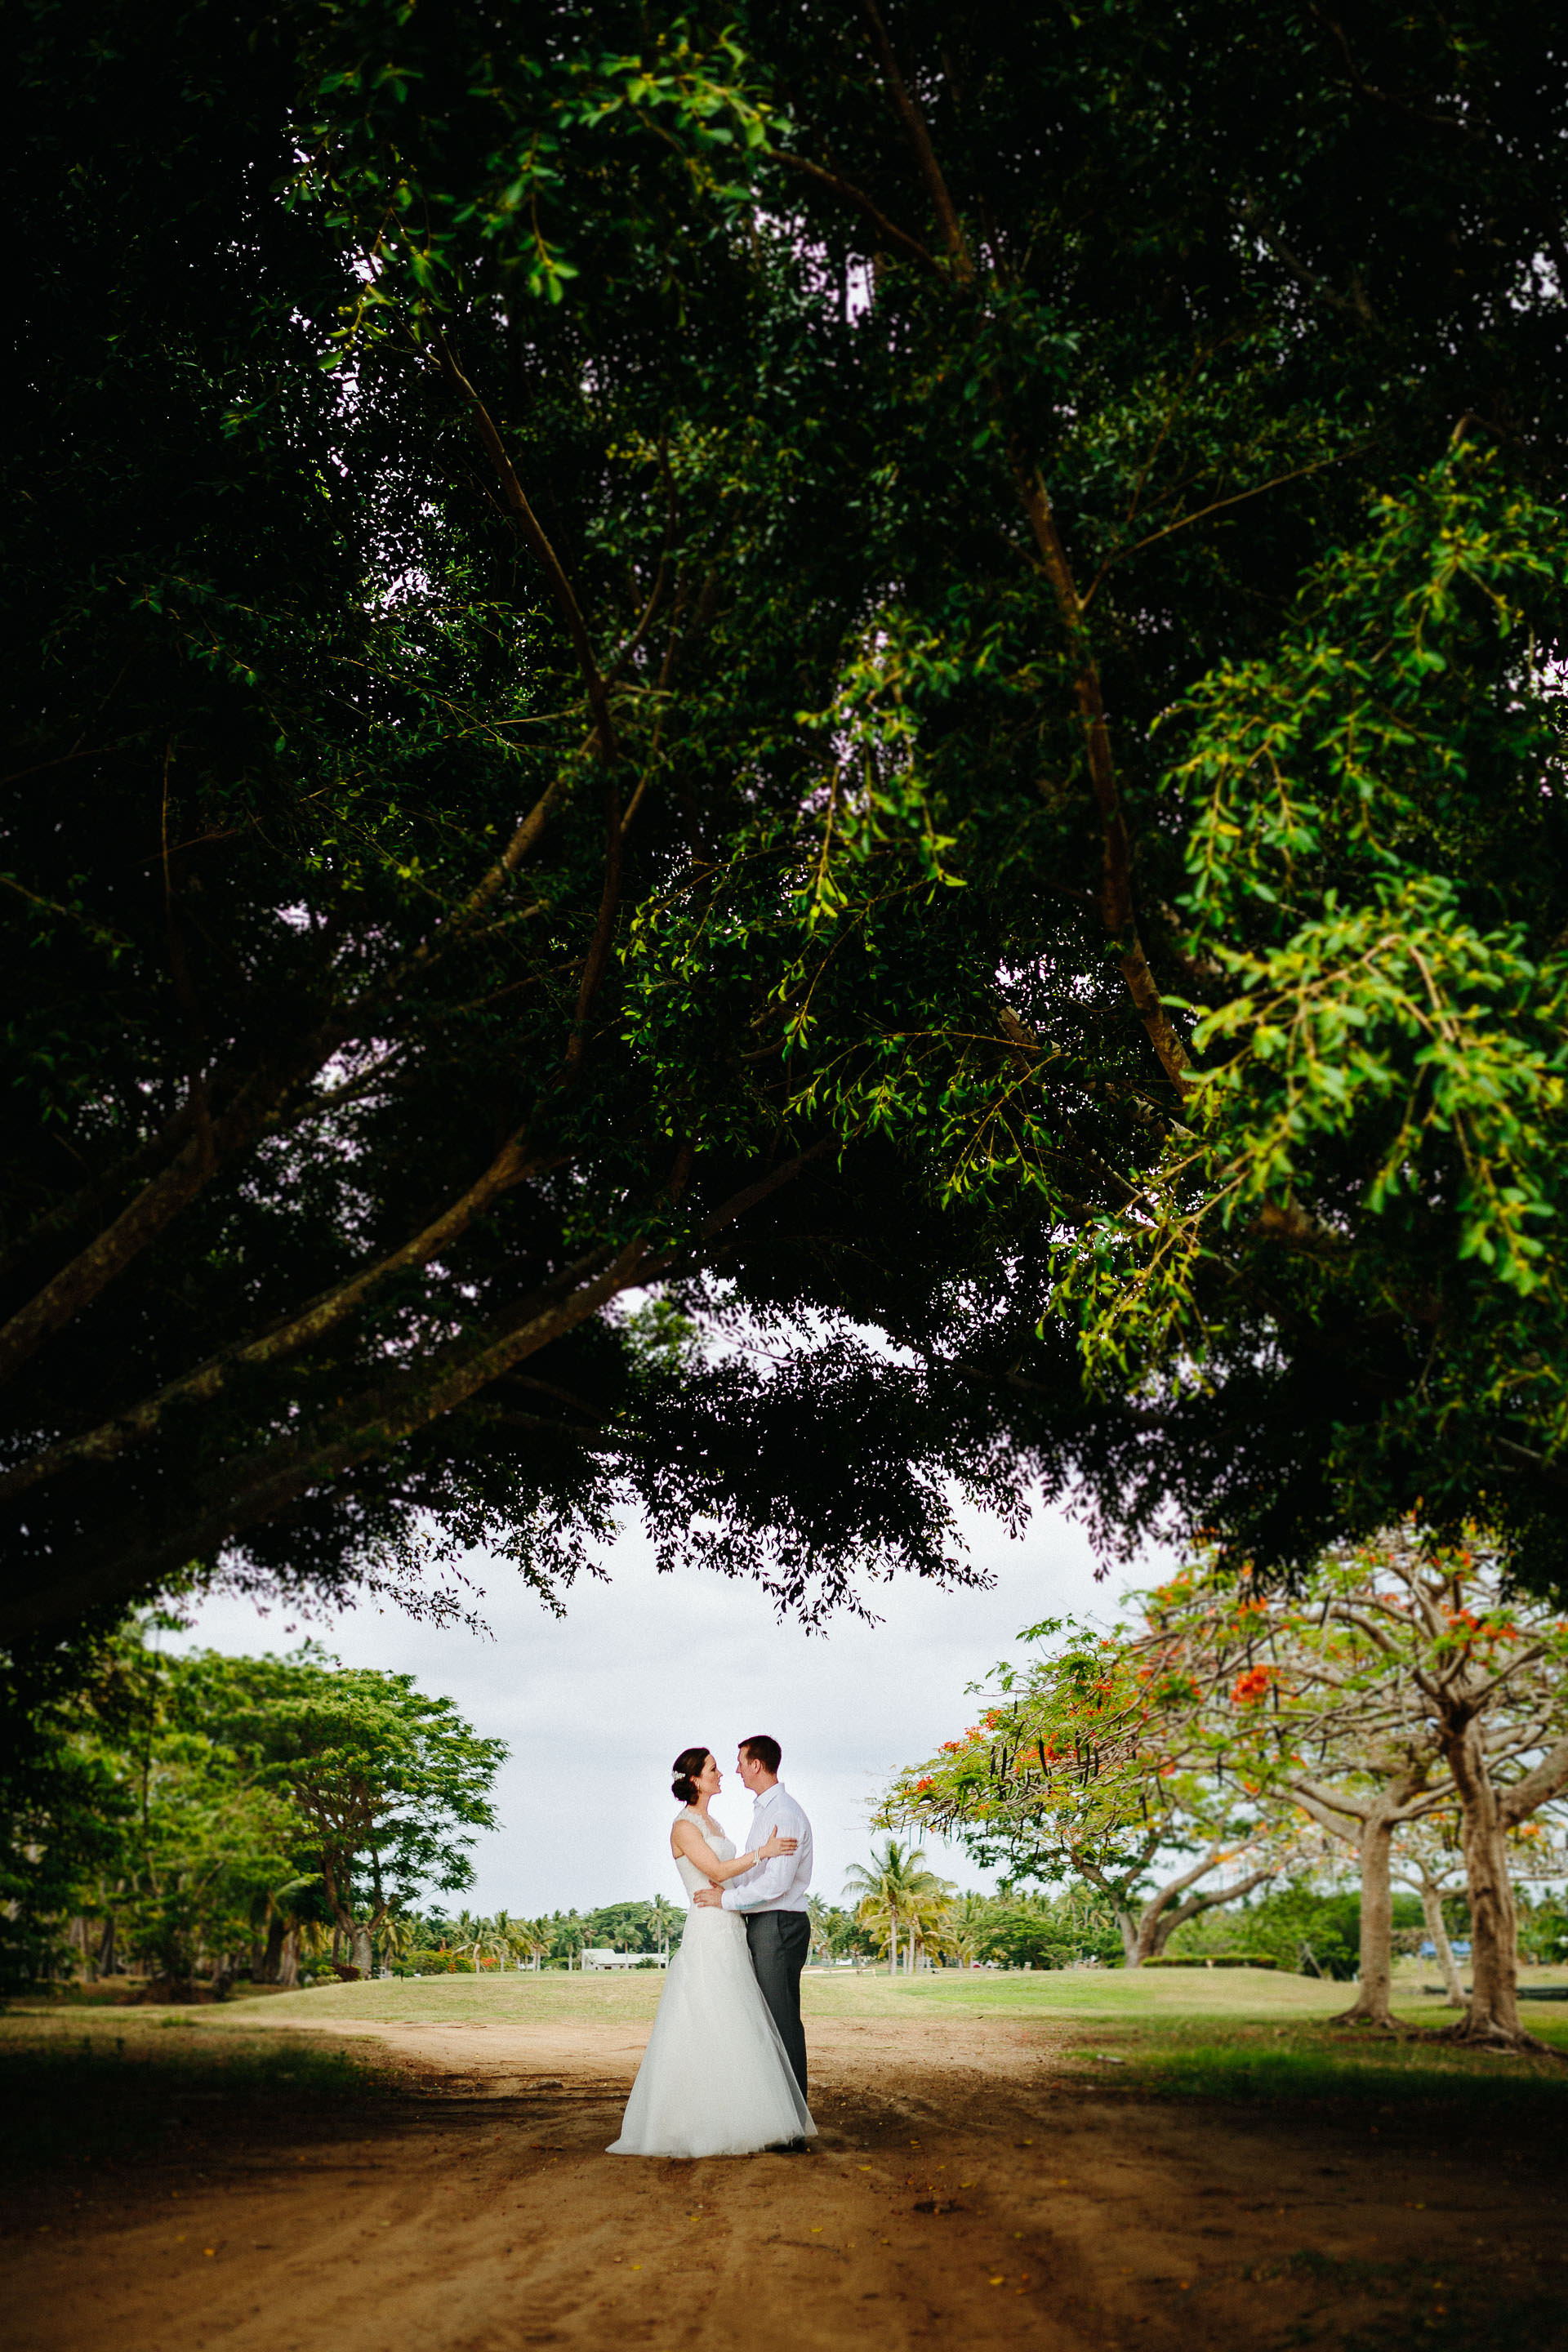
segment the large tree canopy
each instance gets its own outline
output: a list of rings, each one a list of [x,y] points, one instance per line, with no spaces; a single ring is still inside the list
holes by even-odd
[[[868,1563],[951,1572],[949,1480],[988,1480],[984,1415],[964,1433],[919,1375],[827,1334],[765,1379],[733,1351],[707,1370],[667,1315],[610,1317],[616,1300],[658,1281],[700,1303],[749,1223],[778,1310],[830,1303],[840,1235],[892,1269],[947,1246],[941,1222],[886,1145],[840,1168],[830,1111],[796,1101],[773,1017],[808,934],[822,709],[868,608],[855,520],[792,451],[848,331],[819,318],[785,246],[754,255],[708,163],[745,139],[755,117],[681,36],[648,86],[603,16],[501,15],[546,47],[485,73],[482,15],[183,9],[163,23],[113,9],[38,12],[27,61],[39,161],[30,189],[26,411],[14,452],[23,516],[11,585],[8,1000],[16,1118],[7,1130],[6,1501],[12,1630],[55,1622],[226,1555],[239,1575],[316,1581],[406,1571],[431,1524],[454,1546],[487,1540],[551,1591],[630,1491],[666,1542],[763,1573],[807,1609]],[[919,823],[902,826],[889,956],[908,961],[937,869]],[[756,938],[712,879],[750,859],[763,877]]]
[[[1009,1097],[979,1045],[968,1094],[943,1070],[950,1183],[1026,1171],[1058,1244],[1050,1282],[1021,1265],[1005,1316],[973,1317],[957,1341],[972,1358],[1017,1309],[1075,1321],[1104,1413],[1063,1433],[1114,1522],[1146,1528],[1165,1507],[1273,1564],[1302,1568],[1321,1538],[1414,1507],[1451,1529],[1478,1507],[1501,1527],[1516,1570],[1563,1586],[1567,1417],[1561,1246],[1565,890],[1563,750],[1565,90],[1561,21],[1546,10],[1146,8],[877,10],[768,21],[810,220],[834,262],[879,245],[878,295],[862,350],[886,386],[877,487],[902,531],[864,699],[900,731],[953,872],[1005,898],[1004,981],[1022,1049]],[[1084,1054],[1083,1010],[1099,995],[1123,1051]],[[929,1097],[889,1087],[932,1149]],[[1090,1140],[1108,1165],[1073,1199]],[[1121,1111],[1084,1138],[1083,1102]]]
[[[1009,1507],[1029,1477],[1079,1482],[1110,1526],[1137,1531],[1170,1503],[1281,1561],[1426,1488],[1428,1514],[1484,1505],[1536,1574],[1562,1573],[1563,1322],[1553,1254],[1564,877],[1552,669],[1562,615],[1563,77],[1546,12],[1485,5],[1441,23],[1121,0],[1086,19],[996,7],[694,14],[512,5],[126,8],[34,9],[15,307],[27,337],[9,598],[5,1498],[10,1630],[53,1624],[201,1564],[320,1585],[408,1569],[423,1527],[497,1547],[551,1591],[630,1494],[658,1534],[816,1607],[867,1564],[950,1570],[949,1480]],[[773,1323],[776,1361],[691,1339]]]

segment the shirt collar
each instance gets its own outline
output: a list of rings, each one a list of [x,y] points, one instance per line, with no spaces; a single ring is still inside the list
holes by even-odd
[[[758,1807],[767,1803],[784,1791],[784,1785],[781,1780],[775,1780],[772,1788],[758,1794],[753,1801]]]

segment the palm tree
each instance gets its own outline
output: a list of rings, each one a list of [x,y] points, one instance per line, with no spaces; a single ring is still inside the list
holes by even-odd
[[[465,1909],[458,1913],[453,1926],[451,1948],[454,1952],[470,1958],[477,1974],[483,1958],[503,1958],[510,1946],[496,1922],[472,1914]]]
[[[525,1961],[537,1972],[542,1959],[552,1950],[553,1933],[550,1921],[543,1918],[514,1918],[507,1910],[497,1912],[489,1925],[493,1940],[486,1946],[487,1949],[502,1951],[517,1962],[520,1969]]]
[[[681,1915],[660,1893],[651,1899],[647,1907],[648,1926],[656,1940],[656,1946],[660,1954],[668,1957],[669,1930]]]
[[[252,1973],[259,1982],[292,1984],[298,1976],[300,1907],[298,1898],[321,1884],[317,1874],[289,1875],[285,1880],[258,1893],[251,1903]],[[111,1911],[104,1941],[112,1958],[113,1925]]]
[[[534,1972],[539,1972],[543,1958],[549,1956],[553,1947],[555,1931],[550,1920],[542,1916],[522,1924],[521,1933]]]
[[[395,1909],[387,1912],[382,1923],[380,1938],[384,1965],[394,1965],[406,1959],[415,1947],[416,1936],[415,1923],[407,1914]]]
[[[479,1919],[471,1947],[471,1953],[477,1973],[485,1958],[498,1959],[504,1969],[505,1960],[510,1949],[510,1938],[500,1920]]]
[[[990,1898],[972,1891],[965,1894],[951,1907],[946,1927],[945,1947],[961,1964],[967,1965],[980,1957],[980,1948],[984,1937],[989,1916]]]
[[[869,1929],[888,1949],[889,1974],[898,1971],[901,1958],[908,1973],[913,1973],[927,1945],[942,1946],[947,1935],[957,1889],[927,1868],[924,1851],[901,1845],[889,1836],[880,1855],[874,1855],[869,1868],[855,1864],[849,1872],[845,1895],[857,1898],[856,1919]]]
[[[885,1944],[889,1955],[889,1972],[895,1973],[899,1967],[903,1927],[914,1909],[918,1880],[926,1875],[924,1851],[902,1846],[889,1836],[880,1855],[874,1853],[870,1866],[853,1865],[847,1874],[845,1898],[856,1900],[856,1918]]]
[[[913,1973],[928,1948],[942,1950],[947,1948],[957,1890],[947,1881],[923,1870],[913,1882],[912,1899],[907,1916],[910,1936],[908,1957],[909,1970]]]
[[[808,1895],[806,1907],[811,1934],[810,1951],[826,1960],[832,1958],[827,1929],[828,1907],[821,1895],[813,1894]]]
[[[331,1955],[339,1932],[318,1920],[310,1919],[300,1922],[298,1931],[300,1958],[310,1963],[312,1969],[324,1957]]]

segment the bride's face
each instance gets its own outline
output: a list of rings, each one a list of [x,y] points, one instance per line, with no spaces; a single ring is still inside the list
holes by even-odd
[[[700,1798],[706,1803],[718,1794],[721,1787],[721,1777],[713,1756],[710,1752],[706,1758],[703,1767],[695,1782]]]

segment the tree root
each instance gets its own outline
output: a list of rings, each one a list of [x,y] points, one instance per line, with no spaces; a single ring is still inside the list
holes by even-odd
[[[1491,2022],[1473,2029],[1468,2017],[1448,2026],[1430,2030],[1430,2038],[1498,2055],[1542,2055],[1568,2063],[1568,2054],[1538,2038],[1521,2027],[1511,2031]]]
[[[1388,2013],[1377,2014],[1358,2006],[1334,2015],[1324,2021],[1329,2025],[1337,2028],[1352,2027],[1397,2035],[1401,2029]]]

